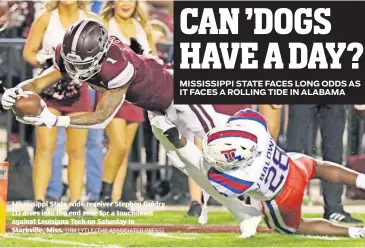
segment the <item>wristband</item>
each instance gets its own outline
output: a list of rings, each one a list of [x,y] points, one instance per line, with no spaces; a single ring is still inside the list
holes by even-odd
[[[71,119],[70,116],[58,116],[57,119],[55,126],[62,127],[68,127],[70,123]]]

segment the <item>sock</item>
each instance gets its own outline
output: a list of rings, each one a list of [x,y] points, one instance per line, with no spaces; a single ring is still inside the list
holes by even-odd
[[[360,231],[361,233],[361,228],[357,227],[349,227],[348,232],[349,237],[354,238],[360,238],[361,236]]]
[[[356,187],[361,189],[365,189],[365,174],[359,174],[356,180]]]
[[[113,187],[113,183],[107,183],[103,181],[102,184],[101,190],[100,193],[100,199],[104,201],[107,200],[111,200],[112,191]]]

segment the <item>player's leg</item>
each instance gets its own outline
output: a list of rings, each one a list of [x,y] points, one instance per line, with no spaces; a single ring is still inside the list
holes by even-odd
[[[327,182],[336,184],[356,186],[356,187],[361,189],[365,189],[365,174],[361,174],[353,170],[347,168],[335,163],[327,161],[322,161],[316,160],[316,177],[322,180]]]
[[[70,201],[73,202],[81,200],[81,198],[84,186],[84,180],[86,161],[86,155],[85,148],[87,139],[88,131],[87,129],[83,129],[67,128],[66,131],[67,135],[66,148],[68,155],[69,159],[68,168],[68,181],[70,193]]]
[[[139,124],[138,122],[132,122],[127,124],[126,129],[125,146],[126,144],[126,152],[124,156],[123,161],[119,169],[113,185],[112,200],[115,202],[120,200],[122,195],[124,183],[127,171],[128,163],[128,156],[134,140]]]
[[[45,201],[45,197],[47,189],[51,175],[52,167],[51,169],[53,155],[54,153],[57,137],[57,128],[36,127],[36,138],[37,146],[34,163],[33,170],[33,184],[35,200]],[[59,115],[60,113],[59,111],[52,109],[49,110],[54,113]]]
[[[365,228],[355,227],[348,227],[340,225],[337,225],[328,221],[324,219],[302,219],[298,228],[297,234],[307,235],[330,236],[341,236],[355,238],[365,238]]]
[[[303,194],[301,189],[297,190],[293,189],[293,185],[289,185],[283,189],[279,196],[274,201],[266,202],[264,203],[265,215],[265,220],[269,226],[279,232],[286,234],[316,235],[319,236],[340,236],[356,238],[365,238],[365,228],[355,227],[348,227],[334,224],[324,219],[301,219],[301,202]],[[292,180],[293,184],[294,180]]]
[[[276,142],[279,136],[281,123],[281,109],[275,109],[270,106],[272,105],[259,105],[259,111],[266,119],[268,128],[271,135]]]
[[[112,194],[113,188],[113,183],[117,174],[122,164],[127,153],[126,139],[127,135],[127,120],[119,118],[114,118],[109,124],[106,128],[106,133],[108,137],[109,142],[109,146],[108,151],[105,157],[104,162],[102,181],[102,188],[100,193],[100,197],[102,201],[111,201]]]

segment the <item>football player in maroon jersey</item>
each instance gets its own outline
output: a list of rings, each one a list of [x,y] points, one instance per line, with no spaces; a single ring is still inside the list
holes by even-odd
[[[104,92],[97,105],[96,111],[72,116],[57,116],[50,112],[43,102],[43,112],[37,117],[31,117],[17,118],[17,120],[28,124],[51,127],[55,126],[94,129],[103,129],[113,118],[125,100],[149,111],[151,118],[160,115],[164,115],[179,128],[184,136],[194,138],[194,135],[202,139],[207,132],[224,121],[218,117],[211,105],[177,105],[173,103],[173,75],[157,59],[136,54],[116,37],[109,37],[105,28],[101,23],[91,19],[84,19],[70,27],[65,34],[63,42],[56,49],[53,68],[39,77],[22,82],[17,87],[5,90],[2,101],[4,109],[10,109],[15,102],[17,95],[24,94],[28,91],[39,93],[62,78],[67,77],[87,83],[96,90]],[[216,198],[224,205],[230,209],[240,223],[248,216],[239,206],[245,205],[238,199],[226,199],[217,192],[213,192],[212,197]],[[194,169],[195,175],[190,175],[195,179],[206,176],[201,171]],[[154,132],[157,139],[166,144],[164,135]],[[194,150],[188,156],[195,156]]]

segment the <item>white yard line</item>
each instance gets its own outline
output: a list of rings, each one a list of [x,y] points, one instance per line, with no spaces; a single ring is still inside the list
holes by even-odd
[[[173,235],[166,233],[147,233],[147,235],[155,237],[162,237],[175,239],[192,240],[197,239],[194,237],[187,237],[175,235]]]
[[[342,240],[347,239],[349,238],[337,237],[321,236],[308,236],[301,235],[297,236],[300,237],[312,239],[328,240]]]

